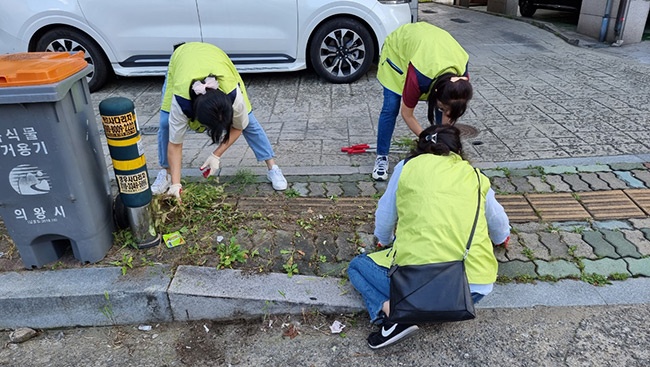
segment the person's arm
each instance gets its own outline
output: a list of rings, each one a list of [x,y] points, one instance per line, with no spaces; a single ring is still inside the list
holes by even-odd
[[[178,144],[170,142],[168,144],[168,160],[170,172],[172,180],[171,184],[180,184],[181,182],[182,153],[182,143]]]
[[[414,111],[422,94],[418,78],[418,74],[413,65],[409,62],[406,75],[405,82],[402,93],[401,112],[401,116],[411,131],[417,136],[422,132],[422,128],[419,122],[414,115]]]
[[[375,214],[375,227],[374,234],[377,238],[380,245],[385,246],[391,244],[394,238],[394,233],[397,221],[396,193],[399,179],[402,169],[404,161],[400,161],[394,168],[393,172],[384,193],[380,199]]]
[[[494,191],[490,188],[487,194],[486,198],[485,213],[487,221],[489,234],[491,241],[495,244],[503,244],[510,235],[510,226],[508,217],[503,207],[496,199]]]
[[[221,157],[224,152],[242,135],[242,130],[232,127],[230,128],[229,139],[225,141],[224,141],[214,150],[213,154],[218,157]]]
[[[184,136],[188,126],[188,117],[183,113],[182,109],[176,100],[176,96],[172,96],[172,102],[169,117],[169,140],[167,143],[167,158],[169,166],[169,170],[172,180],[170,189],[167,193],[175,196],[180,199],[181,184],[182,150]]]
[[[401,115],[409,129],[418,137],[423,130],[419,122],[414,115],[414,108],[408,107],[402,101],[401,106]]]

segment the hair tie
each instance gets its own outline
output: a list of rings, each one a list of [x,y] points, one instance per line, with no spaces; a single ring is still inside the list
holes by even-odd
[[[425,136],[425,141],[430,142],[434,143],[432,144],[437,144],[437,133],[433,133],[435,134],[432,134]]]
[[[460,77],[451,77],[450,80],[452,83],[456,82],[460,80],[464,80],[467,81],[469,80],[468,77],[462,76]]]
[[[195,81],[192,85],[192,90],[198,95],[200,95],[205,94],[207,89],[218,89],[219,84],[215,77],[209,76],[211,77],[206,77],[203,82],[199,81]]]

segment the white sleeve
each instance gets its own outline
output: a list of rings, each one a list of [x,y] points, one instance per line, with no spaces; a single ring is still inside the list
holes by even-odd
[[[487,221],[489,234],[491,241],[495,244],[502,244],[510,234],[510,229],[509,220],[505,211],[501,204],[496,199],[494,191],[490,188],[487,194],[486,198],[485,213]]]
[[[169,142],[176,144],[179,144],[183,143],[184,137],[188,127],[188,118],[183,112],[181,108],[173,96],[169,116]]]
[[[248,115],[248,111],[242,92],[238,86],[236,89],[236,96],[235,100],[233,104],[233,127],[237,129],[241,130],[245,129],[248,125],[249,121]]]
[[[398,183],[401,172],[405,162],[402,160],[395,166],[385,191],[378,203],[375,215],[375,226],[374,235],[382,245],[387,246],[391,244],[394,240],[394,233],[398,217],[397,215],[396,196],[396,192],[398,187]]]

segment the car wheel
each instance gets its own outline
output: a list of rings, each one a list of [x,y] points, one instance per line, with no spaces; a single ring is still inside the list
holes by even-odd
[[[319,27],[314,34],[310,43],[309,56],[311,64],[317,74],[326,80],[333,83],[351,83],[364,76],[372,64],[375,52],[375,48],[371,34],[360,22],[350,19],[341,18],[328,21]]]
[[[96,42],[86,35],[80,32],[70,28],[55,28],[43,34],[36,44],[34,51],[41,52],[70,52],[83,51],[85,55],[85,59],[92,68],[91,73],[87,76],[90,91],[93,92],[101,88],[106,82],[111,72],[108,60],[101,49]]]
[[[538,9],[532,4],[534,3],[530,0],[523,0],[519,2],[519,8],[520,12],[523,17],[532,17],[536,11]]]

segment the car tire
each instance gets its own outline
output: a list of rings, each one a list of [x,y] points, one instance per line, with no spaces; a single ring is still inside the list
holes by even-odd
[[[104,53],[97,43],[84,33],[70,28],[60,27],[62,28],[55,28],[43,34],[37,42],[34,51],[41,52],[64,52],[83,51],[85,55],[84,58],[92,68],[91,73],[87,75],[90,93],[100,89],[107,81],[112,72],[110,65]]]
[[[532,17],[536,11],[538,9],[532,4],[534,3],[530,0],[523,0],[519,2],[519,10],[520,12],[523,17]]]
[[[323,23],[314,33],[310,43],[309,56],[311,66],[319,76],[331,83],[352,83],[366,74],[372,63],[375,56],[375,45],[371,34],[365,26],[358,21],[347,18],[336,18]]]

